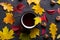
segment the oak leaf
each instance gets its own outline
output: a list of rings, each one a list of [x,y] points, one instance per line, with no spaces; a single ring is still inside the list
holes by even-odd
[[[53,23],[51,23],[50,26],[50,28],[49,28],[52,39],[55,40],[56,36],[57,32],[56,34],[57,30],[57,25]]]

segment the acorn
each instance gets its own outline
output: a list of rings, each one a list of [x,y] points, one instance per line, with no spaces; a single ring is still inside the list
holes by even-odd
[[[60,21],[60,16],[57,16],[56,19],[58,21]]]
[[[45,34],[44,36],[45,38],[49,38],[48,34]]]
[[[43,22],[41,25],[45,27],[47,26],[46,22]]]
[[[51,6],[53,6],[57,3],[53,0],[50,1]]]

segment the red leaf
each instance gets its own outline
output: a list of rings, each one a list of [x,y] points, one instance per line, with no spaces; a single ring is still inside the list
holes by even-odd
[[[49,13],[47,14],[53,14],[57,11],[53,10],[45,10]]]
[[[12,26],[11,29],[15,31],[21,30],[21,27],[19,26]]]
[[[46,29],[44,28],[42,28],[42,34],[43,36],[46,32]]]
[[[43,21],[49,22],[48,21],[45,13],[41,18],[42,22]]]
[[[14,8],[14,12],[22,13],[20,12],[22,12],[21,8],[20,10],[16,8]]]
[[[14,12],[16,12],[21,13],[23,9],[25,6],[21,3],[19,3],[16,7],[15,9],[14,7]]]
[[[60,8],[58,8],[58,12],[60,15]]]

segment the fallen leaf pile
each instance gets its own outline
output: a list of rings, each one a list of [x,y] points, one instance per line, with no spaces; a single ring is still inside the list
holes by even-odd
[[[51,22],[49,21],[50,18],[47,18],[48,16],[46,15],[51,14],[52,15],[52,14],[55,14],[55,12],[58,13],[60,15],[60,8],[57,9],[57,10],[56,9],[53,9],[53,10],[51,9],[48,10],[42,7],[42,5],[40,3],[42,3],[42,1],[41,0],[26,0],[26,2],[29,3],[26,5],[26,4],[25,4],[21,2],[22,0],[18,0],[19,2],[18,4],[16,3],[17,5],[14,6],[14,5],[12,5],[13,1],[14,3],[16,2],[14,2],[15,0],[8,0],[11,1],[11,3],[8,2],[0,2],[0,5],[5,13],[6,14],[5,17],[3,18],[3,23],[5,23],[5,25],[8,25],[2,28],[2,30],[0,30],[0,40],[14,40],[14,38],[16,38],[15,35],[19,37],[19,40],[31,40],[34,39],[34,38],[39,37],[41,36],[43,38],[43,40],[45,40],[46,39],[47,40],[48,39],[49,40],[49,37],[51,36],[52,40],[55,40],[57,38],[57,39],[60,39],[60,34],[57,33],[58,29],[56,24],[52,22],[49,26],[50,26],[49,29],[47,28],[48,23]],[[15,20],[14,14],[13,13],[24,13],[24,8],[26,11],[27,9],[25,9],[25,7],[28,8],[28,10],[29,10],[29,7],[31,6],[32,11],[31,12],[33,11],[35,15],[35,18],[32,17],[33,18],[34,24],[33,24],[34,25],[34,28],[28,29],[28,28],[24,28],[24,26],[22,24],[18,23],[18,25],[13,24],[15,23],[15,21],[17,21],[19,19]],[[60,5],[60,0],[55,1],[55,0],[50,0],[50,4],[55,5],[55,4],[59,4]],[[50,34],[52,34],[50,36],[47,34],[46,29],[48,29]],[[55,19],[56,21],[59,21],[59,17],[57,15]],[[39,28],[41,27],[41,32]],[[21,16],[18,17],[21,18]],[[19,20],[19,23],[21,19]],[[38,24],[41,24],[38,26]],[[31,4],[33,4],[32,6]],[[47,3],[46,5],[48,5]],[[29,12],[29,11],[27,11],[27,12]],[[7,26],[9,26],[8,28]],[[28,4],[28,7],[27,7]],[[48,13],[48,14],[45,14]],[[30,15],[29,16],[31,17]],[[52,7],[52,8],[54,8]],[[28,14],[30,14],[28,13]],[[10,24],[12,24],[10,25]],[[12,26],[10,27],[10,26]],[[16,34],[14,35],[14,34]],[[57,34],[59,34],[57,35]],[[56,37],[56,36],[58,36]],[[44,1],[45,2],[45,1]],[[20,15],[21,15],[21,14]],[[2,16],[2,15],[1,15]],[[51,17],[52,18],[52,17]],[[30,20],[30,19],[29,19]],[[28,23],[28,22],[27,22]],[[58,22],[57,22],[58,23]],[[1,23],[2,24],[2,23]],[[3,25],[4,26],[4,25]],[[27,27],[28,27],[28,26]],[[30,26],[29,26],[30,27]],[[38,40],[39,40],[39,39]]]

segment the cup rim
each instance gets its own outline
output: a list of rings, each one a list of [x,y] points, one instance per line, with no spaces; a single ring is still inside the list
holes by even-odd
[[[22,14],[21,21],[22,24],[25,28],[30,29],[31,29],[35,27],[35,25],[31,26],[27,26],[23,23],[23,19],[24,15],[27,15],[25,14],[30,13],[36,16],[36,15],[30,12],[25,13],[23,16]]]

